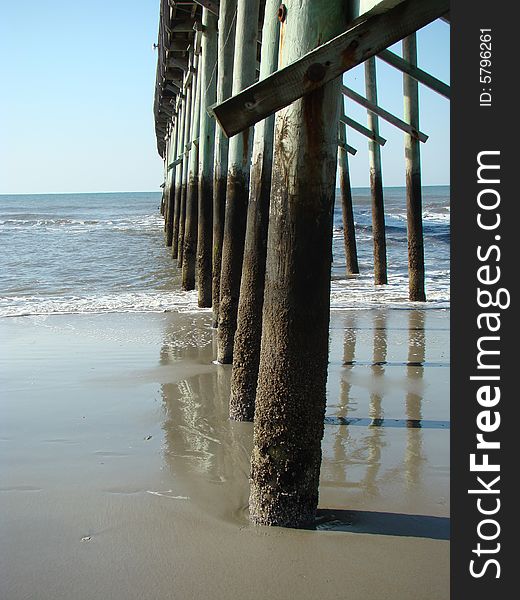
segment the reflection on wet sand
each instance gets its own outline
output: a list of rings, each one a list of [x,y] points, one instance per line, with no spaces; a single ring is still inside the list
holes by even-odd
[[[401,486],[401,493],[415,499],[419,488],[427,495],[429,483],[423,484],[425,473],[430,467],[423,448],[425,429],[421,428],[426,350],[425,317],[423,310],[408,311],[406,327],[399,329],[389,327],[387,312],[371,312],[368,327],[366,317],[362,328],[355,312],[345,316],[341,333],[344,343],[331,346],[331,363],[340,361],[343,366],[338,372],[331,369],[329,387],[333,409],[325,423],[356,422],[356,426],[331,424],[325,428],[321,487],[322,506],[334,507],[334,518],[328,519],[321,513],[318,528],[370,532],[379,524],[390,531],[398,530],[398,522],[393,511],[374,512],[360,511],[355,518],[356,525],[348,529],[348,522],[353,520],[352,502],[359,504],[370,502],[370,506],[384,506],[389,488],[398,497],[394,488]],[[163,427],[165,434],[164,456],[166,464],[190,501],[212,516],[232,522],[247,523],[248,482],[252,441],[252,424],[229,421],[230,366],[214,365],[213,371],[161,386],[165,415]],[[172,332],[166,332],[161,357],[161,364],[169,364],[188,359],[207,366],[212,361],[212,341],[206,339],[198,346],[170,348]],[[394,403],[400,396],[401,416],[394,422],[404,425],[395,434],[386,426],[392,419],[385,416],[385,402],[391,395]],[[407,345],[406,359],[394,360],[392,353]],[[407,532],[417,520],[405,519],[399,527]],[[391,527],[381,521],[383,513],[395,523]],[[356,359],[358,354],[364,358],[369,351],[370,361]],[[363,389],[358,382],[369,382]],[[428,421],[434,429],[436,422]],[[363,376],[357,379],[358,370]]]
[[[228,421],[228,401],[230,390],[230,377],[229,366],[218,365],[211,371],[173,384],[163,384],[161,388],[165,413],[163,428],[165,433],[164,455],[166,463],[173,475],[191,501],[209,514],[226,520],[245,521],[244,511],[247,505],[249,464],[252,431],[250,425]],[[212,356],[212,343],[205,343],[197,348],[178,349],[173,353],[168,351],[170,335],[166,332],[161,358],[170,361],[191,359],[204,364],[210,364]]]

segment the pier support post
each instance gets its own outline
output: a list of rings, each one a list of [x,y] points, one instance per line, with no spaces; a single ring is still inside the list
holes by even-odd
[[[339,123],[339,138],[342,143],[338,148],[338,161],[339,179],[342,207],[344,245],[346,261],[346,275],[359,274],[354,218],[353,213],[352,192],[351,188],[348,155],[346,147],[347,140],[346,125],[342,122]],[[344,106],[342,93],[340,96],[340,115],[344,115]]]
[[[230,418],[241,421],[253,421],[254,417],[256,389],[260,356],[260,350],[265,273],[272,166],[274,127],[274,114],[255,125],[252,160],[250,175],[250,187],[239,302],[236,333],[234,341],[233,364],[231,383]],[[265,78],[277,69],[278,61],[280,26],[278,16],[279,0],[267,0],[262,33],[262,45],[260,67],[260,79]]]
[[[199,134],[201,90],[200,88],[201,82],[201,78],[197,74],[194,90],[191,135],[191,144],[188,161],[188,173],[186,203],[186,208],[185,227],[183,245],[182,270],[182,289],[189,291],[195,288],[196,255],[197,241],[198,195],[199,153],[198,142]]]
[[[214,166],[213,215],[212,281],[213,327],[217,327],[219,310],[222,251],[224,228],[229,141],[221,127],[216,127]],[[233,76],[233,59],[235,40],[237,0],[220,0],[218,27],[218,63],[217,102],[221,102],[231,96]]]
[[[212,248],[213,172],[214,149],[215,131],[215,119],[207,113],[207,107],[213,104],[216,100],[216,88],[217,74],[215,66],[217,59],[217,17],[204,7],[202,19],[203,28],[202,41],[202,50],[200,71],[201,85],[201,100],[199,150],[199,188],[197,252],[197,273],[198,307],[211,307],[212,295]]]
[[[174,127],[171,133],[170,143],[168,145],[168,149],[166,161],[166,167],[167,173],[165,181],[165,238],[167,247],[171,247],[173,240],[174,203],[175,199],[175,168],[169,168],[169,163],[173,161],[176,157],[177,148],[178,126],[178,121],[176,120]]]
[[[374,141],[370,139],[369,147],[370,183],[372,199],[372,227],[374,262],[374,281],[375,285],[387,284],[387,273],[386,240],[384,206],[381,161],[380,146]],[[377,91],[375,58],[373,57],[365,61],[365,82],[367,99],[374,104],[377,104]],[[368,110],[368,128],[379,136],[379,124],[377,116]]]
[[[252,521],[260,524],[296,527],[313,523],[317,505],[326,394],[330,300],[330,279],[332,256],[332,225],[337,157],[340,77],[299,99],[276,114],[274,150],[260,364],[257,390],[251,475],[250,512]],[[282,63],[287,64],[341,32],[347,21],[347,4],[342,0],[285,0]],[[306,71],[306,78],[313,80],[323,77],[324,69],[314,64]]]
[[[186,218],[186,206],[188,179],[189,155],[187,150],[192,139],[192,123],[193,121],[196,79],[195,80],[196,73],[192,73],[191,80],[184,91],[186,95],[186,116],[184,138],[184,144],[180,150],[183,155],[182,166],[182,190],[180,206],[179,219],[178,248],[177,255],[178,267],[182,269],[184,246],[185,220]],[[198,58],[194,53],[192,48],[192,59],[189,63],[196,69]]]
[[[175,187],[173,223],[172,246],[172,259],[177,259],[178,253],[179,228],[180,214],[180,209],[182,197],[182,159],[175,167]],[[179,158],[183,151],[184,145],[187,113],[186,106],[186,97],[183,97],[179,105],[178,114],[179,125],[175,160]]]
[[[426,301],[425,288],[424,247],[423,236],[420,152],[420,142],[407,133],[405,139],[406,189],[408,245],[409,297],[410,301]],[[404,73],[403,78],[404,104],[404,120],[412,126],[415,130],[419,130],[419,113],[418,82]],[[413,66],[417,67],[416,33],[403,39],[403,59]]]
[[[233,361],[233,347],[236,328],[246,224],[249,189],[249,175],[252,144],[252,129],[248,128],[230,139],[229,148],[223,245],[221,272],[217,343],[217,362],[228,364]],[[232,93],[236,94],[255,82],[256,70],[258,24],[259,14],[259,0],[238,0],[237,7],[236,30]]]

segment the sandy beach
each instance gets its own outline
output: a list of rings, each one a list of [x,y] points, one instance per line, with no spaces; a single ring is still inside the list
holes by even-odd
[[[212,364],[214,337],[209,313],[62,315],[7,318],[1,319],[1,485],[1,597],[10,600],[32,599],[53,600],[200,598],[225,599],[318,598],[441,600],[449,594],[449,310],[361,310],[332,312],[327,415],[324,440],[318,525],[315,531],[250,526],[247,516],[249,459],[252,440],[252,424],[230,422],[227,417],[230,367]]]

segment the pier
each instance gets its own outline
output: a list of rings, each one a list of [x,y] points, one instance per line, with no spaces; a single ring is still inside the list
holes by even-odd
[[[406,199],[410,301],[426,301],[422,212],[420,148],[429,138],[420,128],[418,87],[422,85],[449,99],[449,86],[418,67],[416,31],[437,19],[449,20],[448,0],[286,0],[285,4],[268,0],[225,0],[183,1],[161,0],[154,112],[158,152],[165,162],[161,211],[164,217],[165,243],[182,273],[182,289],[197,289],[199,307],[212,308],[217,341],[216,360],[233,365],[230,395],[230,419],[255,422],[251,464],[250,519],[257,524],[305,527],[315,522],[318,497],[329,345],[330,291],[332,252],[332,220],[337,180],[340,187],[347,277],[359,273],[355,231],[355,209],[350,182],[349,159],[357,150],[349,144],[349,128],[361,133],[368,143],[372,217],[374,285],[386,285],[392,277],[392,265],[387,262],[381,147],[387,143],[378,130],[380,118],[403,132],[405,141]],[[384,109],[378,99],[377,61],[383,61],[403,73],[403,118]],[[364,64],[365,96],[342,84],[342,73]],[[367,109],[367,123],[356,122],[349,114],[345,99]],[[387,49],[402,40],[402,57]]]

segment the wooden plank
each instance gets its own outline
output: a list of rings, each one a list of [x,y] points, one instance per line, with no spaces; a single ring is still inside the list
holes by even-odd
[[[377,103],[373,102],[369,99],[362,96],[353,90],[343,85],[342,88],[342,93],[362,106],[363,106],[371,113],[380,117],[405,132],[411,135],[423,143],[427,141],[428,136],[420,131],[416,131],[412,126],[380,107]]]
[[[376,56],[401,71],[407,74],[415,80],[450,100],[451,94],[450,85],[448,85],[416,66],[412,65],[394,53],[388,50],[384,50]]]
[[[181,58],[170,56],[169,56],[167,60],[167,66],[170,67],[174,67],[182,69],[183,71],[187,71],[188,69],[188,62],[187,58]]]
[[[366,137],[374,141],[378,144],[382,146],[386,144],[386,139],[365,127],[361,124],[349,117],[344,115],[340,117],[340,122],[352,128],[360,133]]]
[[[355,155],[357,154],[357,149],[353,147],[344,141],[340,139],[337,140],[338,148],[341,148],[345,150],[350,154]]]
[[[355,21],[349,29],[332,40],[318,47],[269,77],[253,85],[226,101],[211,107],[215,117],[228,136],[234,135],[337,77],[446,13],[449,9],[449,0],[402,0],[397,3],[393,0],[384,0],[378,6]]]

